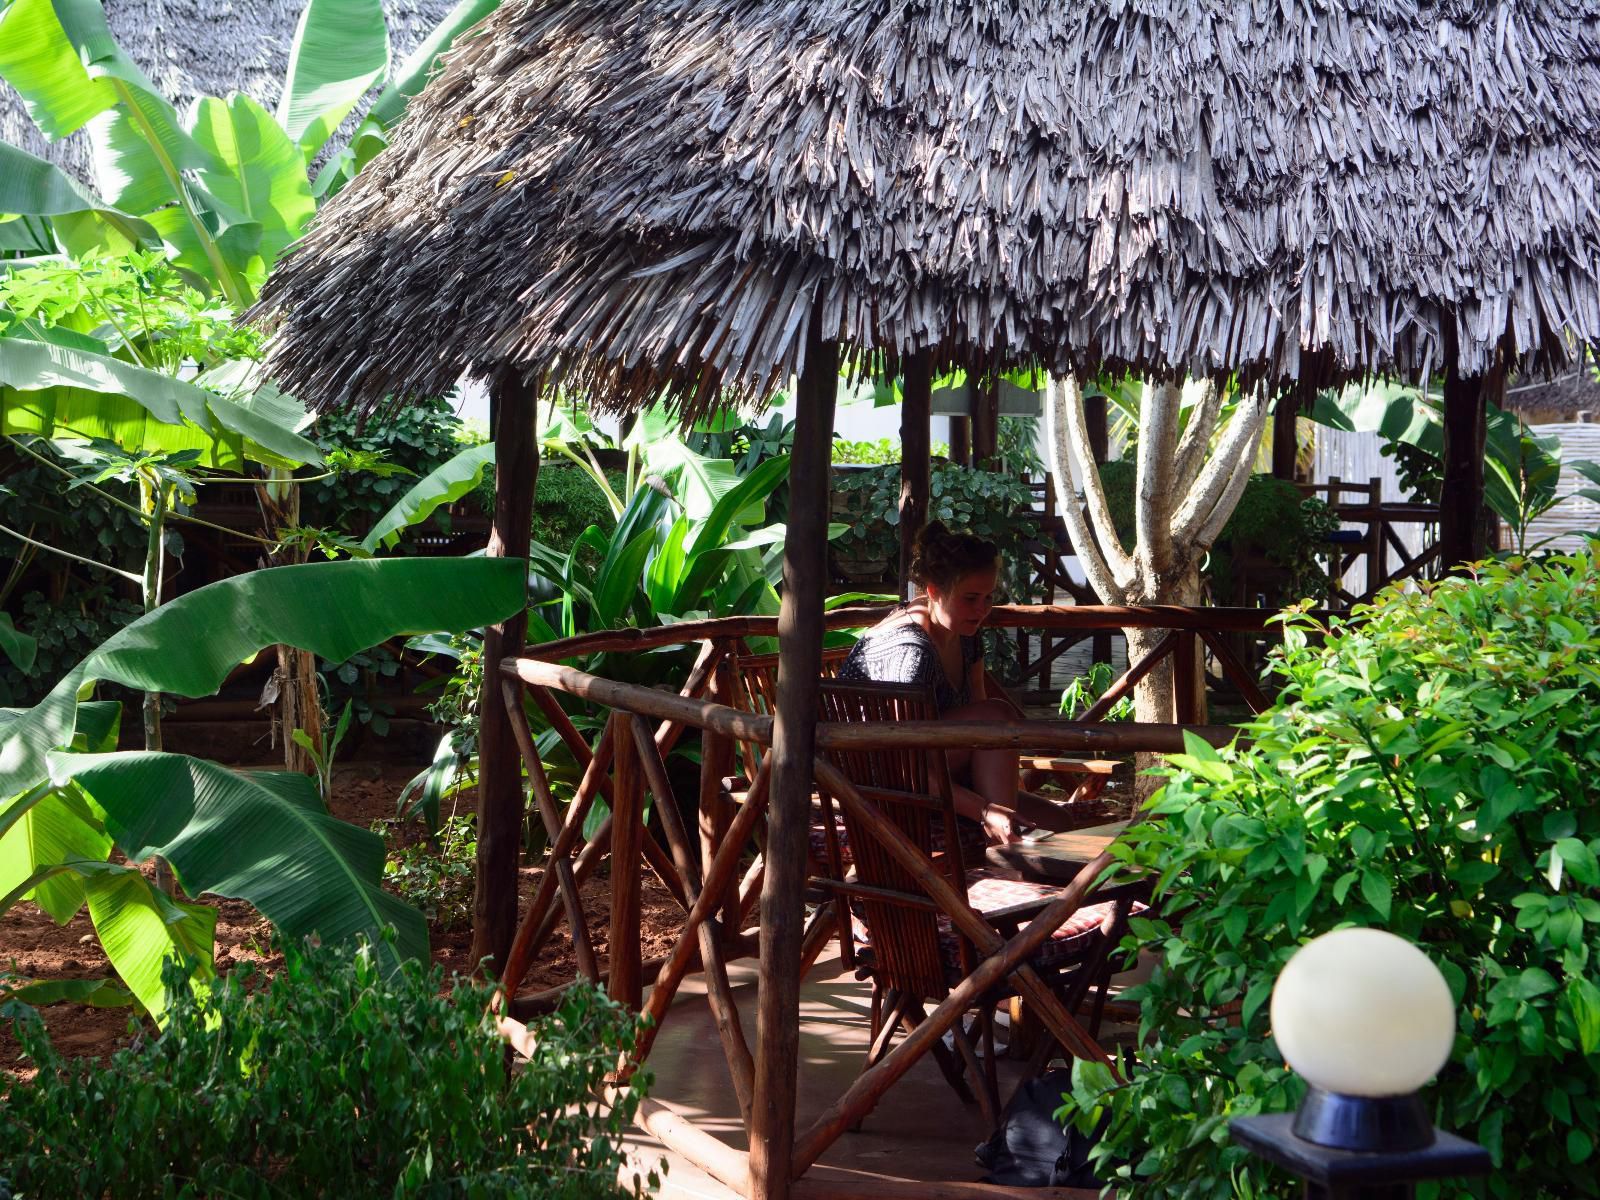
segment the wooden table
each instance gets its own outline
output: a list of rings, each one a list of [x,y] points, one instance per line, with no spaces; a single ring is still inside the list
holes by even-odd
[[[991,863],[1015,870],[1025,878],[1054,883],[1070,882],[1083,867],[1115,840],[1130,822],[1124,820],[1046,836],[1032,841],[1027,840],[988,848],[987,857]]]

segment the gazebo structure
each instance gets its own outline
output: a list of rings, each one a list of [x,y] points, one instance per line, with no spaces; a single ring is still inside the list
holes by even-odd
[[[914,414],[936,369],[961,365],[981,378],[1014,366],[1237,378],[1293,393],[1374,373],[1447,379],[1445,553],[1456,562],[1481,549],[1482,408],[1506,375],[1565,368],[1600,332],[1600,18],[1579,8],[1528,1],[1299,6],[1058,4],[1035,0],[777,2],[511,0],[453,53],[379,158],[330,204],[263,293],[278,332],[272,366],[281,385],[319,404],[370,408],[446,391],[466,372],[489,379],[498,451],[493,554],[525,553],[536,468],[536,400],[562,386],[622,414],[663,398],[687,419],[799,379],[776,714],[770,726],[770,796],[761,913],[762,971],[749,1119],[748,1195],[785,1197],[798,1170],[793,1112],[806,827],[814,767],[831,427],[841,356],[879,352],[904,373]],[[516,923],[515,870],[522,795],[511,708],[484,704],[476,951],[504,963]],[[522,623],[492,629],[484,655],[507,679],[628,697],[524,656]],[[731,717],[660,701],[637,713],[713,724]],[[906,446],[909,503],[926,484],[926,443]],[[1144,726],[1152,750],[1171,732]]]

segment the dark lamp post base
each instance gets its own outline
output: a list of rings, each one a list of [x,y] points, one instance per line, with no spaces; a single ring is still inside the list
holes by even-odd
[[[1418,1093],[1388,1097],[1361,1097],[1329,1092],[1313,1087],[1307,1093],[1295,1115],[1292,1130],[1297,1137],[1320,1146],[1351,1151],[1398,1153],[1425,1149],[1435,1142],[1435,1133],[1426,1107]]]

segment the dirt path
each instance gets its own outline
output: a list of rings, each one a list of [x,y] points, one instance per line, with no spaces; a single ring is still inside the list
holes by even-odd
[[[42,979],[107,977],[113,975],[84,909],[65,927],[58,926],[31,902],[21,902],[0,918],[0,963],[25,976]],[[127,1008],[94,1009],[74,1004],[57,1004],[41,1010],[54,1045],[71,1056],[102,1056],[131,1043],[140,1025]],[[334,815],[366,829],[376,820],[393,818],[397,795],[418,768],[358,764],[337,768],[331,808]],[[269,925],[249,903],[207,898],[217,910],[215,963],[222,974],[244,961],[262,962],[268,970],[281,966],[282,958],[269,947]],[[668,953],[683,913],[653,876],[647,874],[642,886],[643,958]],[[569,934],[562,921],[536,961],[523,988],[537,990],[565,983],[577,972]],[[429,925],[433,959],[454,973],[468,971],[471,934],[468,924],[446,928]],[[583,899],[597,955],[604,959],[604,938],[609,909],[609,876],[603,865],[583,888]],[[8,1022],[0,1022],[0,1071],[28,1071]],[[524,905],[538,885],[542,869],[523,868],[518,892]],[[421,826],[412,824],[399,836],[402,843],[422,839]],[[469,812],[475,800],[469,793],[461,798],[460,809]]]

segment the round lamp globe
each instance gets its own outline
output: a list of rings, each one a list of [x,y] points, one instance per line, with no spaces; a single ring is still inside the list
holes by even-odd
[[[1393,934],[1368,928],[1347,928],[1328,933],[1304,945],[1283,969],[1273,991],[1270,1010],[1274,1036],[1286,1062],[1310,1084],[1327,1092],[1364,1097],[1402,1096],[1419,1090],[1449,1059],[1455,1036],[1455,1007],[1447,983],[1437,967],[1415,945]]]

